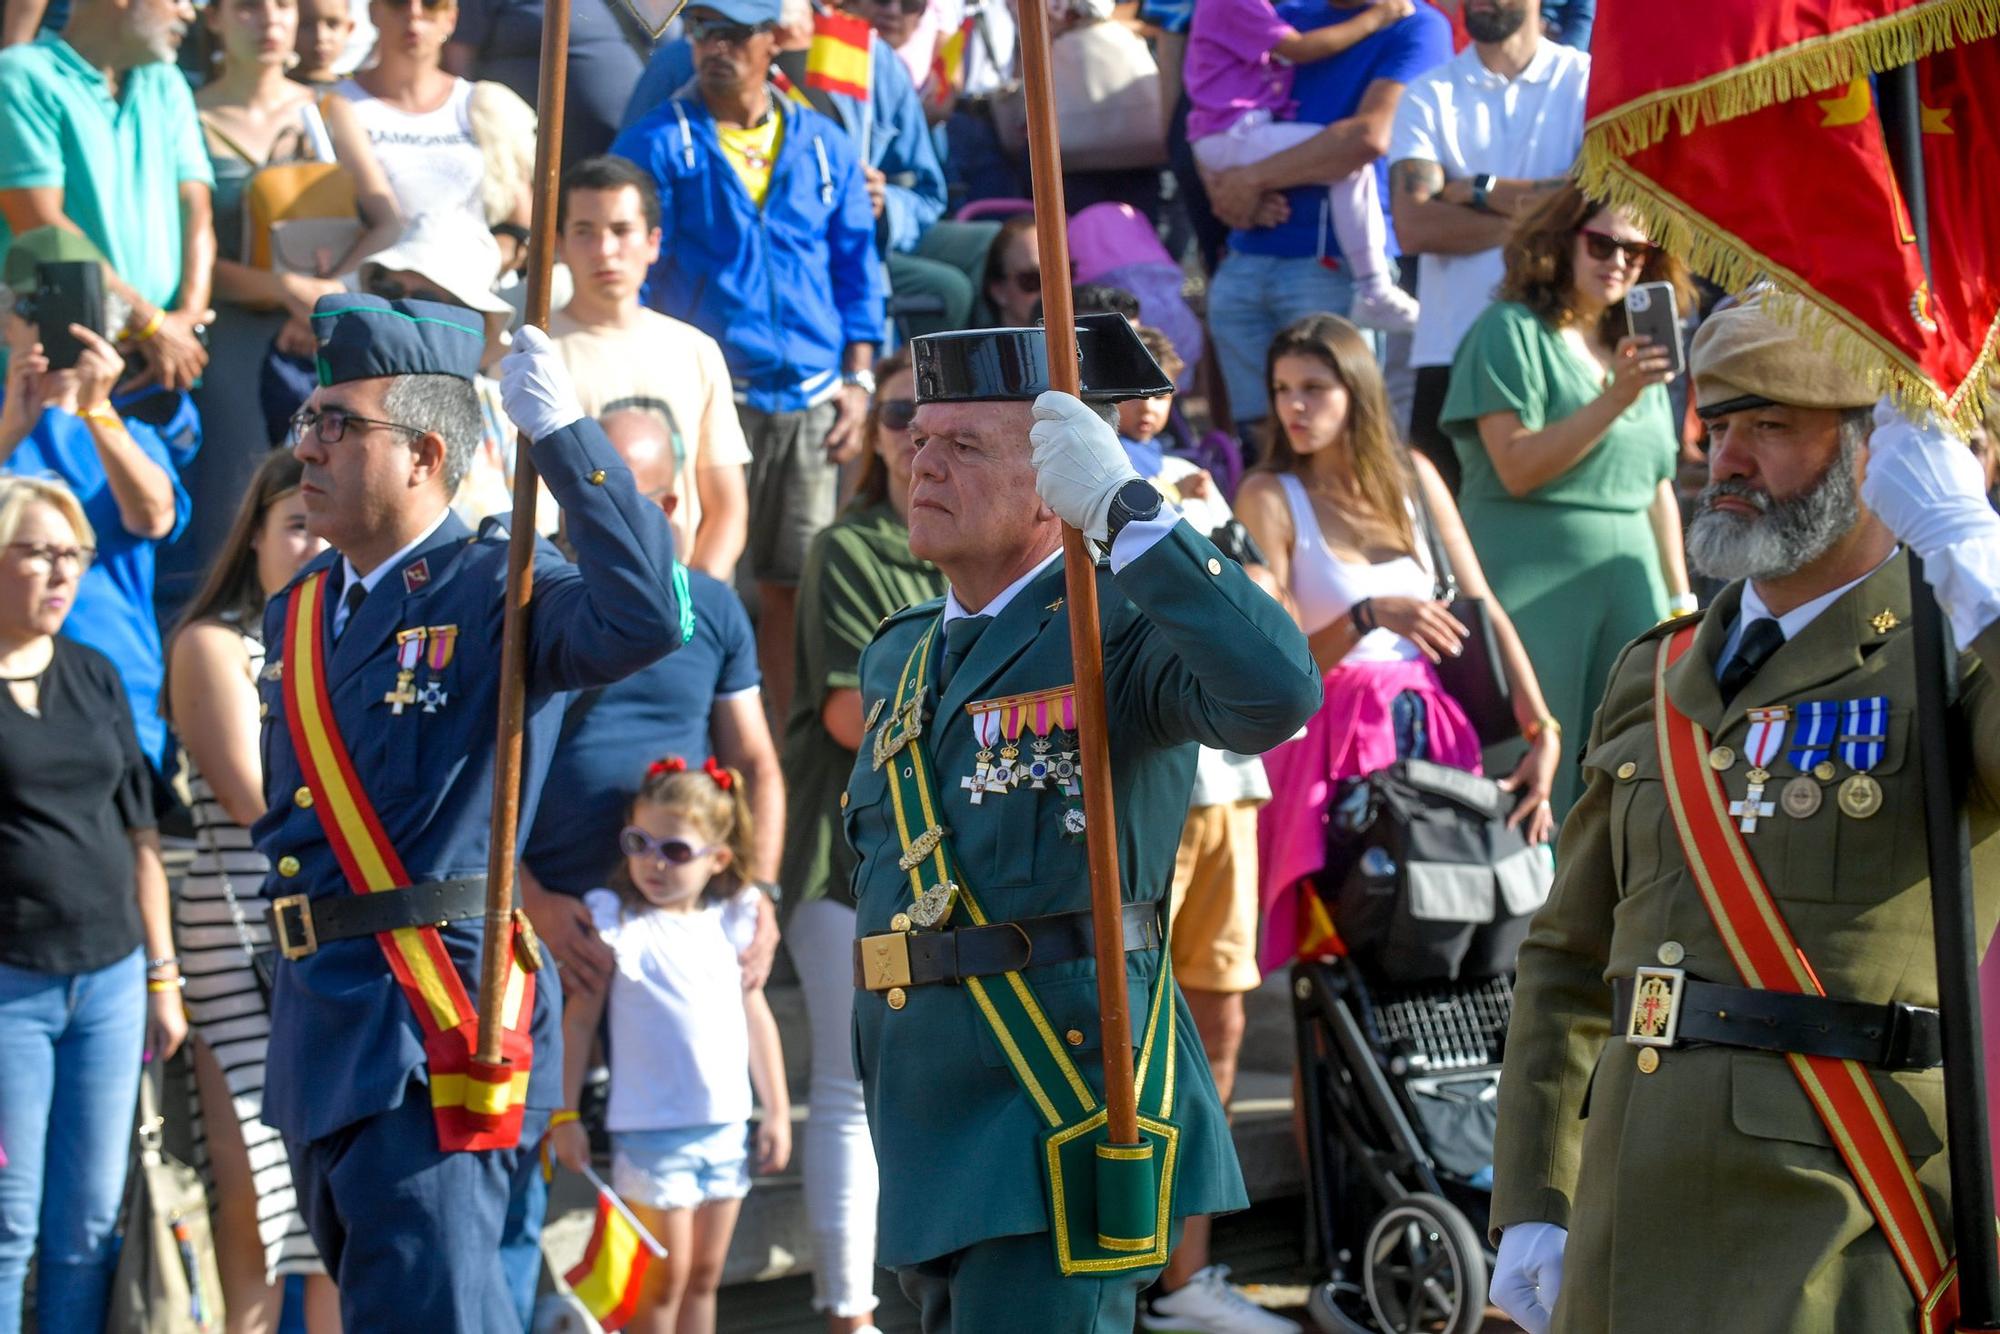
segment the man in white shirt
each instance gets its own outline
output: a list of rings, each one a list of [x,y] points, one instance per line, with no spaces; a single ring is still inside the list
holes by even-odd
[[[639,291],[661,244],[658,194],[652,177],[623,158],[609,156],[587,159],[566,170],[560,191],[559,222],[562,258],[571,270],[575,291],[568,305],[550,320],[550,333],[569,370],[586,414],[599,417],[630,407],[651,411],[663,421],[675,442],[681,529],[690,535],[685,564],[727,583],[746,544],[748,505],[744,470],[751,456],[734,406],[731,376],[718,343],[700,330],[642,306]]]
[[[1450,60],[1410,83],[1396,113],[1390,137],[1390,205],[1399,245],[1405,254],[1420,254],[1418,288],[1422,306],[1410,353],[1417,377],[1408,438],[1435,461],[1455,492],[1459,473],[1453,446],[1437,425],[1457,344],[1491,298],[1504,272],[1501,247],[1515,222],[1567,175],[1581,146],[1589,55],[1543,37],[1538,0],[1466,0],[1463,17],[1473,42]]]

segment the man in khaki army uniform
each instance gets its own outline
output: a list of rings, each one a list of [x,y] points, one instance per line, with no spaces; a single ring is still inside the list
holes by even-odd
[[[2000,701],[1981,662],[2000,652],[2000,528],[1969,450],[1939,429],[1914,427],[1873,402],[1872,390],[1751,304],[1719,310],[1693,342],[1694,389],[1710,434],[1710,481],[1688,535],[1689,562],[1731,582],[1704,615],[1667,622],[1629,646],[1615,670],[1582,760],[1588,788],[1562,831],[1555,888],[1523,945],[1500,1098],[1492,1221],[1501,1246],[1491,1296],[1532,1333],[1880,1334],[1948,1328],[1950,1227],[1930,893],[1921,824],[1906,545],[1920,557],[1962,644],[1980,938],[1991,938],[1996,914],[1995,792],[2000,792]]]

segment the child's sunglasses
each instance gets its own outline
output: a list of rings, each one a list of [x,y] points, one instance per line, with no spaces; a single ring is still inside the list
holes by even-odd
[[[715,846],[697,848],[682,839],[655,840],[640,828],[628,826],[620,832],[619,843],[622,853],[632,857],[646,857],[676,865],[683,865],[717,850]]]

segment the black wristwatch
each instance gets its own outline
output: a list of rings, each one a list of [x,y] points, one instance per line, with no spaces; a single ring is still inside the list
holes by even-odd
[[[1125,526],[1136,520],[1149,520],[1158,516],[1164,503],[1162,493],[1149,481],[1135,477],[1120,486],[1113,496],[1107,516],[1107,543],[1114,541]]]
[[[1471,179],[1471,189],[1470,208],[1487,214],[1493,211],[1490,205],[1490,194],[1496,186],[1498,178],[1492,173],[1475,174]]]

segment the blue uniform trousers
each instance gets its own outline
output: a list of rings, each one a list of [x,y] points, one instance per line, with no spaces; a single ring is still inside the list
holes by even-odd
[[[1161,1272],[1151,1268],[1100,1277],[1062,1276],[1057,1269],[1051,1237],[1047,1232],[994,1238],[896,1271],[902,1291],[919,1310],[923,1334],[982,1334],[1021,1327],[1030,1312],[1034,1327],[1069,1334],[1132,1334],[1139,1295]],[[1177,1241],[1181,1223],[1176,1219],[1169,1235]]]
[[[537,1171],[536,1153],[549,1113],[531,1110],[525,1116],[519,1146],[508,1150],[446,1153],[439,1149],[427,1087],[412,1081],[400,1106],[362,1120],[302,1146],[288,1143],[299,1206],[324,1263],[339,1287],[344,1328],[391,1334],[512,1334],[525,1328],[506,1260],[509,1202],[524,1175]]]

